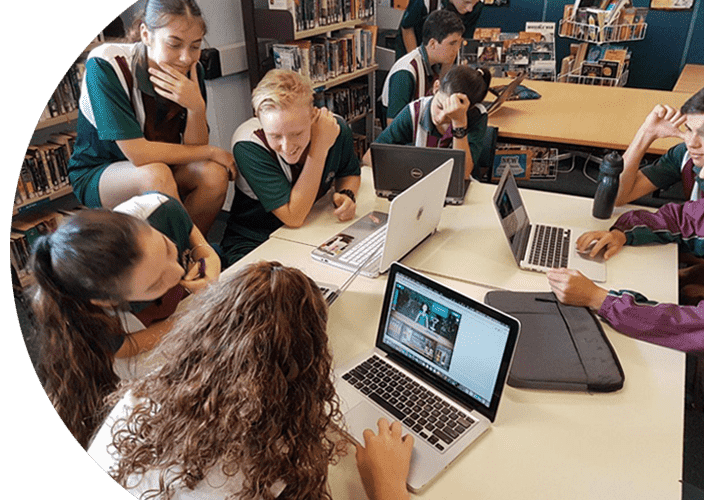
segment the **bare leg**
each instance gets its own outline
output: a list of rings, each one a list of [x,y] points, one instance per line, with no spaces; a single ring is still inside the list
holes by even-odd
[[[195,224],[206,237],[217,215],[221,209],[225,199],[229,182],[227,169],[215,162],[205,161],[175,166],[173,170],[176,183],[185,207]]]
[[[155,163],[137,167],[126,161],[114,163],[107,168],[100,177],[99,188],[101,203],[105,208],[113,208],[124,201],[148,191],[158,191],[178,199],[178,188],[170,167],[163,163]]]

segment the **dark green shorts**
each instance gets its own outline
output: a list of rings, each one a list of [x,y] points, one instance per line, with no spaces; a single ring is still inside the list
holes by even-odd
[[[80,203],[85,206],[91,208],[98,208],[102,207],[99,191],[99,184],[101,175],[111,163],[107,163],[99,166],[82,168],[83,169],[72,169],[69,173],[69,177],[73,191]]]

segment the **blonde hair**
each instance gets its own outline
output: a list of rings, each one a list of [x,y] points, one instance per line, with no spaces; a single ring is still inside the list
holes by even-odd
[[[313,107],[313,97],[314,91],[312,83],[309,79],[291,70],[277,69],[269,71],[259,83],[252,92],[252,104],[256,117],[262,111],[268,108],[284,109],[296,102],[301,101]]]

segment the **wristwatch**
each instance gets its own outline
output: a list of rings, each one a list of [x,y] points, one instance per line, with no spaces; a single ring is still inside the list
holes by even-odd
[[[344,195],[348,197],[352,200],[352,202],[356,203],[356,200],[355,195],[353,191],[349,189],[342,189],[336,192],[343,195]]]
[[[454,138],[461,139],[467,136],[468,132],[468,128],[466,127],[453,127],[452,130],[452,135]]]

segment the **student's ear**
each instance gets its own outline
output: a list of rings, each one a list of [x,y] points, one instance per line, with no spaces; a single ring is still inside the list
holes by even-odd
[[[433,83],[432,92],[433,94],[437,93],[440,88],[440,79],[435,79]]]
[[[149,45],[149,39],[150,33],[148,28],[145,23],[141,23],[139,28],[141,41],[146,45]]]

